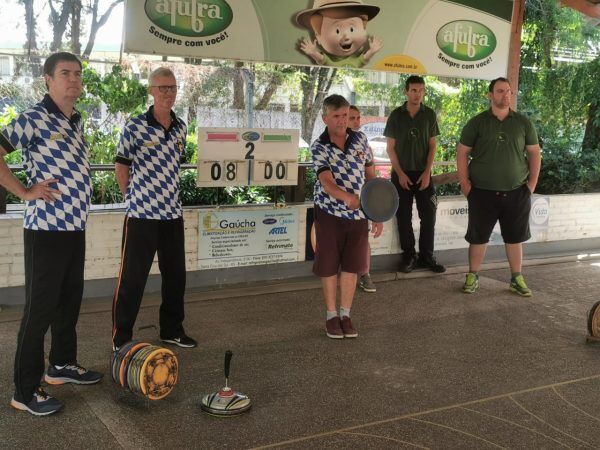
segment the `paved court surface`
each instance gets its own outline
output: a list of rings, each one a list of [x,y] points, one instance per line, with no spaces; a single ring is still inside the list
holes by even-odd
[[[181,364],[180,381],[169,397],[153,403],[117,388],[108,376],[100,385],[51,387],[47,390],[66,403],[63,412],[40,419],[7,407],[12,394],[12,363],[20,312],[11,307],[0,312],[0,448],[234,448],[275,447],[292,449],[321,448],[558,448],[600,448],[600,346],[585,345],[587,313],[591,305],[599,299],[600,261],[569,259],[527,267],[523,270],[535,297],[526,300],[508,292],[508,269],[498,268],[481,272],[481,290],[472,296],[460,292],[465,268],[454,267],[445,275],[400,278],[393,274],[380,274],[377,294],[359,293],[352,314],[360,335],[357,339],[331,340],[325,337],[322,297],[315,280],[301,280],[283,285],[213,293],[188,293],[186,331],[201,342],[198,349],[176,349]],[[80,363],[108,373],[110,350],[110,301],[106,299],[86,304],[79,323]],[[217,418],[200,412],[200,397],[223,386],[223,354],[228,348],[234,352],[230,382],[254,400],[251,412],[237,417]],[[137,323],[139,327],[157,324],[157,298],[148,296]],[[149,328],[136,332],[137,338],[156,340],[156,330]]]

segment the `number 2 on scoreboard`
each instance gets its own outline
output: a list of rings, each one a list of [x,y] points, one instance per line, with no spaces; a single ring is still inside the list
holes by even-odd
[[[254,159],[254,155],[252,154],[255,149],[255,146],[253,142],[247,142],[245,146],[248,150],[249,149],[245,156],[245,159],[248,160],[252,160]]]

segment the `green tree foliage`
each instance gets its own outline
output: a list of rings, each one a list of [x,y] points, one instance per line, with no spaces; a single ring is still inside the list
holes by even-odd
[[[580,14],[568,8],[560,8],[556,3],[543,0],[528,0],[523,32],[522,61],[519,107],[530,115],[536,125],[543,148],[543,160],[538,191],[545,194],[600,191],[600,85],[598,81],[600,74],[600,29],[587,24]]]

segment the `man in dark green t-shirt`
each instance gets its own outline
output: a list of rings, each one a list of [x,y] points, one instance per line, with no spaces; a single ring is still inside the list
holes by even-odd
[[[457,151],[457,166],[461,190],[468,200],[469,210],[468,229],[465,238],[469,243],[469,271],[462,291],[473,294],[479,287],[478,271],[484,259],[489,239],[495,224],[499,222],[511,273],[510,290],[526,298],[532,295],[521,273],[522,261],[522,243],[530,238],[529,222],[530,198],[537,184],[541,163],[541,153],[536,132],[529,118],[510,109],[512,91],[507,78],[497,78],[490,83],[488,95],[491,103],[490,108],[469,120],[463,129]]]
[[[440,273],[445,271],[445,267],[437,262],[433,255],[434,245],[434,233],[437,205],[437,199],[434,187],[431,181],[431,173],[437,145],[436,136],[440,134],[435,112],[422,103],[425,92],[425,82],[421,76],[410,76],[405,82],[405,93],[407,100],[402,106],[393,110],[387,121],[384,134],[387,138],[387,150],[393,169],[391,180],[399,193],[399,206],[396,213],[401,248],[403,252],[399,271],[409,273],[418,265],[428,268],[434,272]],[[413,199],[416,201],[420,221],[419,254],[418,260],[415,251],[415,239],[412,224]]]

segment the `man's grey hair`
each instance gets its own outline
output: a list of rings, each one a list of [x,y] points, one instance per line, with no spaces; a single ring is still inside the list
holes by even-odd
[[[350,103],[342,96],[337,94],[333,94],[324,99],[323,104],[322,113],[324,116],[328,114],[329,110],[336,110],[343,107],[349,107]]]
[[[175,76],[172,70],[166,67],[158,67],[151,72],[149,76],[149,86],[153,86],[155,78],[160,77],[166,77],[171,76],[175,78]]]

